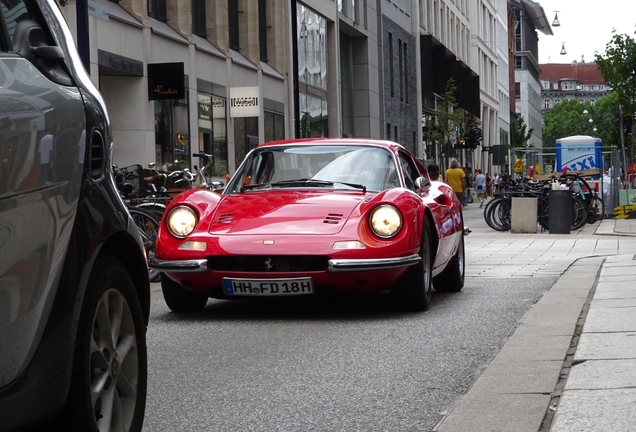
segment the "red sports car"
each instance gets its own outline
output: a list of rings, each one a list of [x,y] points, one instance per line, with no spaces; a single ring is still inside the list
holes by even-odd
[[[202,311],[209,297],[228,299],[249,297],[314,295],[323,292],[353,290],[374,294],[389,289],[402,309],[425,310],[430,305],[432,289],[445,292],[459,292],[464,286],[464,230],[461,206],[452,189],[442,182],[431,182],[423,165],[402,146],[393,142],[362,139],[308,139],[263,143],[250,152],[221,193],[199,188],[183,192],[170,203],[161,222],[152,267],[163,272],[161,283],[164,297],[169,308],[176,312]]]

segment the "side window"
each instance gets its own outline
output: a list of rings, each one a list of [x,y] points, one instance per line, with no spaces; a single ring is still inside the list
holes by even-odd
[[[24,0],[0,0],[0,5],[8,33],[9,41],[13,43],[17,26],[22,21],[32,19],[33,16]],[[1,38],[3,32],[0,35]]]
[[[419,177],[419,173],[416,167],[409,156],[401,152],[399,154],[400,164],[405,180],[406,187],[411,190],[416,191],[415,180]]]

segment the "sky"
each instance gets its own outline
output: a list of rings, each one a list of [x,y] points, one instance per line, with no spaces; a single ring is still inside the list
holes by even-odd
[[[593,62],[595,52],[604,53],[606,45],[612,39],[612,29],[616,29],[617,33],[636,38],[636,0],[536,0],[543,8],[552,28],[553,36],[538,32],[539,42],[539,63],[570,63],[575,60],[581,62],[583,56],[585,62]],[[558,18],[561,25],[557,27],[552,26],[556,11],[558,11]],[[563,43],[568,54],[559,55]]]

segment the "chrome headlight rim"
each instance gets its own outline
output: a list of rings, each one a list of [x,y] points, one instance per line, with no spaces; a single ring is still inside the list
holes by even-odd
[[[394,206],[389,204],[381,204],[372,211],[369,216],[369,225],[373,234],[382,239],[389,239],[393,238],[399,234],[403,226],[403,218],[400,211]],[[379,210],[392,210],[397,218],[398,223],[396,229],[390,233],[386,233],[380,232],[376,229],[374,222],[374,218]]]
[[[184,239],[188,237],[194,230],[198,224],[198,218],[197,214],[194,209],[186,205],[178,205],[169,211],[166,217],[166,226],[171,235],[175,237],[180,239]],[[176,213],[181,211],[185,211],[191,214],[193,221],[189,228],[188,232],[184,234],[175,230],[171,222]]]

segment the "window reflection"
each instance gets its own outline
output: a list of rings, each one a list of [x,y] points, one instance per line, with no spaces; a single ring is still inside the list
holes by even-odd
[[[316,137],[323,137],[328,136],[328,131],[327,127],[328,123],[327,106],[327,101],[315,96],[304,94],[300,94],[300,98],[301,132],[301,138]]]
[[[301,4],[298,4],[297,12],[298,26],[298,62],[299,80],[304,83],[326,90],[326,59],[327,55],[326,48],[326,20],[322,17]]]

